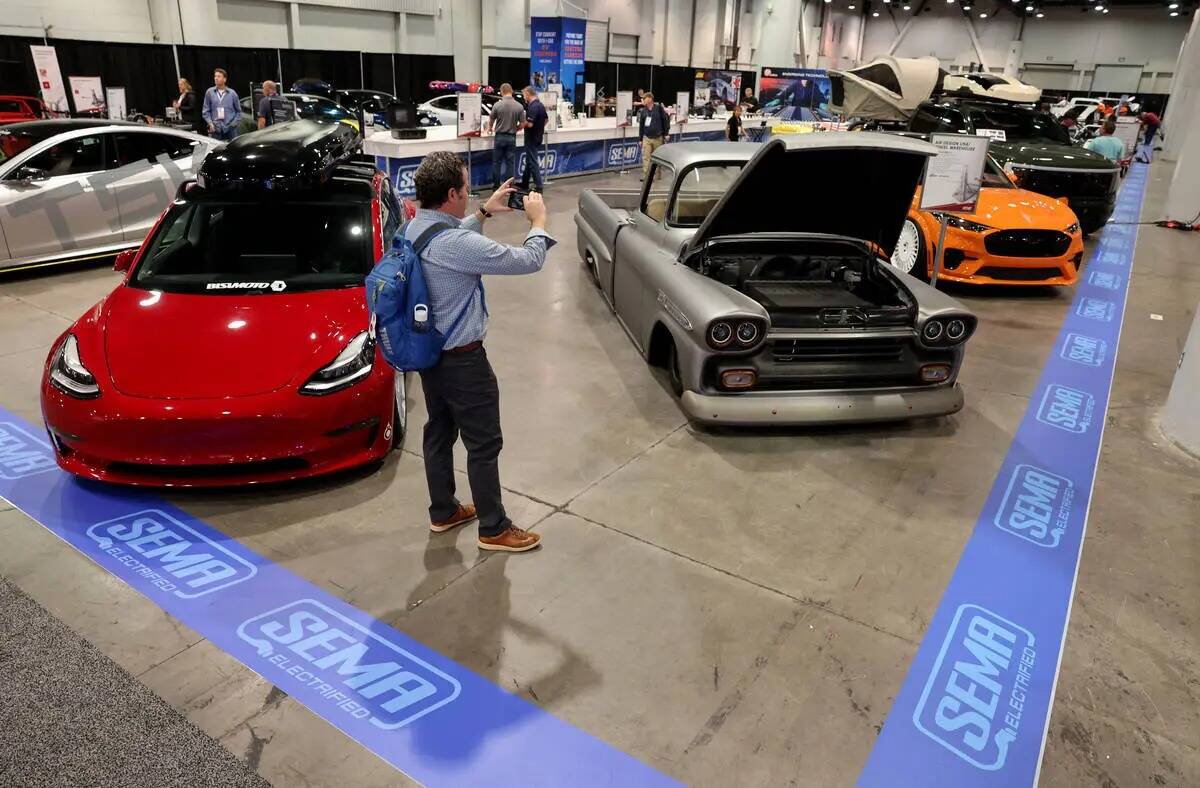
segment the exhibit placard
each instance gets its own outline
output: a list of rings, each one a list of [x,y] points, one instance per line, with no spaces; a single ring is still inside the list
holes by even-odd
[[[475,137],[480,136],[482,125],[482,93],[457,93],[457,137]]]
[[[1119,138],[1124,144],[1126,157],[1132,156],[1136,151],[1138,144],[1139,135],[1141,126],[1140,122],[1136,116],[1126,116],[1117,118],[1115,136]]]
[[[976,131],[976,135],[1001,142],[1006,142],[1006,131],[1002,129],[989,129],[983,128]]]
[[[38,81],[41,98],[46,107],[50,112],[67,116],[71,111],[54,46],[30,45],[31,53]]]
[[[728,109],[732,109],[739,99],[741,92],[742,76],[740,71],[708,69],[695,71],[693,91],[691,93],[696,106],[718,102]]]
[[[585,83],[585,92],[584,105],[589,106],[596,104],[596,83],[592,82]]]
[[[930,140],[939,152],[927,160],[919,209],[924,210],[936,210],[973,213],[977,207],[989,142],[988,137],[952,134],[932,134]]]
[[[70,85],[75,112],[79,114],[86,113],[104,116],[106,109],[102,79],[98,76],[69,76],[68,80]]]
[[[105,94],[107,106],[108,118],[115,120],[124,120],[127,114],[126,97],[126,92],[124,87],[111,87],[105,89]]]
[[[677,91],[675,108],[676,110],[676,119],[679,124],[686,124],[692,95],[691,91]]]
[[[618,91],[616,95],[616,117],[618,126],[630,126],[632,123],[633,101],[633,91]]]

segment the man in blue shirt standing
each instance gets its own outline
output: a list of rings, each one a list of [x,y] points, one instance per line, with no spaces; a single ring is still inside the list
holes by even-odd
[[[653,93],[645,92],[642,97],[642,108],[638,111],[637,122],[642,155],[643,180],[648,175],[652,153],[664,144],[665,139],[670,130],[670,119],[662,105],[655,103]]]
[[[534,190],[539,192],[543,190],[544,183],[537,155],[543,143],[543,136],[548,114],[538,98],[535,89],[530,86],[522,90],[526,105],[525,115],[524,148],[523,147],[525,167],[520,187],[528,192],[532,176]]]
[[[202,113],[210,136],[222,140],[232,140],[237,136],[241,115],[240,100],[236,92],[227,86],[227,72],[220,67],[214,70],[214,85],[206,91],[203,103]]]

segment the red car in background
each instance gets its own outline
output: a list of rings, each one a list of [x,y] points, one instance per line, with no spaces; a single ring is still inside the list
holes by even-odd
[[[41,119],[48,116],[40,99],[18,96],[0,95],[0,125]]]
[[[370,333],[362,283],[401,225],[403,210],[383,172],[353,154],[360,137],[347,125],[297,121],[241,137],[206,159],[195,182],[187,182],[141,247],[117,258],[126,279],[55,342],[45,367],[41,392],[44,418],[61,468],[85,478],[136,485],[210,486],[282,481],[332,472],[382,459],[403,438],[407,417],[405,379],[386,365]]]

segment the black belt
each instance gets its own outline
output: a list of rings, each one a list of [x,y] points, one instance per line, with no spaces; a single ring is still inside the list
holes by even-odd
[[[480,348],[484,345],[481,339],[467,344],[453,348],[443,350],[443,353],[454,355],[469,353]]]

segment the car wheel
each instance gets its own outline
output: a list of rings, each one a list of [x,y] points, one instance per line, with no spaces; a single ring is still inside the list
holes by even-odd
[[[392,443],[393,448],[401,448],[407,431],[407,418],[408,414],[407,403],[407,373],[396,372],[394,376],[394,389]]]
[[[585,253],[585,263],[590,273],[593,282],[598,288],[600,285],[599,275],[594,255],[589,251]]]
[[[899,270],[922,280],[927,280],[925,245],[923,236],[919,227],[912,219],[906,219],[891,258],[891,264]]]
[[[684,389],[678,354],[675,343],[672,341],[669,346],[668,365],[667,363],[668,378],[671,389],[676,397],[681,397]]]

